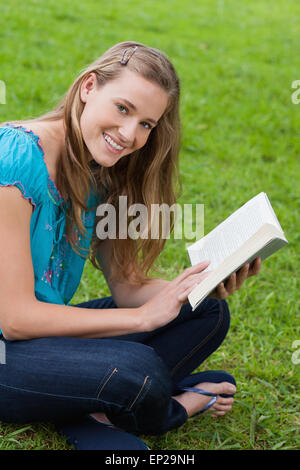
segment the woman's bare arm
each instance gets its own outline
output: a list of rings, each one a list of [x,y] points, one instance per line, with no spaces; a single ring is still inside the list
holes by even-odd
[[[38,301],[35,296],[34,287],[34,275],[31,256],[30,243],[30,223],[32,211],[32,205],[22,197],[19,189],[15,187],[2,187],[0,191],[0,216],[1,220],[0,233],[1,258],[0,267],[0,327],[5,338],[9,340],[18,340],[52,336],[103,337],[125,334],[140,331],[143,327],[139,310],[134,308],[118,309],[104,309],[100,311],[96,309],[88,309],[47,303]]]
[[[138,285],[133,282],[134,274],[130,277],[122,282],[120,281],[110,281],[110,276],[111,272],[110,265],[110,259],[112,247],[112,240],[106,239],[101,243],[97,254],[97,258],[114,300],[117,306],[121,308],[132,308],[139,307],[149,300],[166,286],[169,282],[168,280],[160,279],[152,279],[149,283],[142,285]]]

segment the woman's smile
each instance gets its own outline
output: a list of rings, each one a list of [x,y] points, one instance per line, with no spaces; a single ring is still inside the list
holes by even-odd
[[[107,148],[109,151],[117,155],[119,155],[125,148],[116,142],[112,137],[105,133],[102,134]]]

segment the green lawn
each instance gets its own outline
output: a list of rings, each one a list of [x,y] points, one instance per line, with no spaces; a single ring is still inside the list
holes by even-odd
[[[158,437],[143,437],[151,449],[299,449],[299,365],[292,360],[293,342],[300,339],[299,323],[300,255],[299,249],[300,179],[299,147],[300,107],[291,102],[292,82],[300,78],[299,37],[300,29],[300,4],[291,0],[254,0],[247,2],[233,0],[169,1],[107,1],[29,0],[25,2],[13,0],[1,5],[0,34],[0,79],[6,84],[6,105],[0,105],[0,121],[30,118],[47,110],[55,104],[81,70],[114,43],[126,40],[135,40],[163,50],[168,54],[177,69],[182,85],[181,105],[183,129],[183,138],[180,165],[183,187],[180,203],[205,203],[205,234],[237,208],[260,191],[267,193],[289,241],[289,245],[266,261],[259,276],[248,280],[242,289],[228,299],[232,314],[231,328],[223,346],[203,364],[205,369],[224,369],[235,375],[239,386],[234,408],[228,415],[214,420],[207,416],[191,418],[182,428]],[[25,426],[0,424],[0,449],[72,449],[48,422]],[[189,264],[184,240],[170,240],[158,261],[167,279],[172,279]],[[73,303],[110,294],[101,274],[88,263]]]

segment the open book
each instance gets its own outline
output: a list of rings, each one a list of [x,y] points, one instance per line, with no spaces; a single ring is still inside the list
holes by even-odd
[[[205,279],[192,290],[188,297],[193,310],[214,290],[217,285],[226,279],[240,268],[247,263],[251,263],[255,258],[259,257],[263,260],[278,250],[288,242],[266,194],[262,192],[250,200],[204,237],[188,247],[188,252],[192,266],[204,260],[210,260],[210,264],[203,272],[208,271],[212,271]]]

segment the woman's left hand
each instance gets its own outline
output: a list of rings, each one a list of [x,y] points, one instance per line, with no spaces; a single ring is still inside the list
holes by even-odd
[[[252,265],[247,264],[245,265],[226,279],[226,281],[221,283],[214,289],[209,296],[211,298],[224,299],[233,294],[236,290],[240,289],[245,280],[249,277],[256,275],[260,272],[261,264],[261,258],[257,258],[250,264]]]

